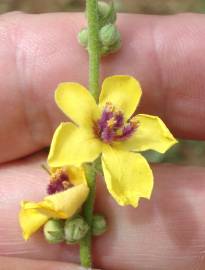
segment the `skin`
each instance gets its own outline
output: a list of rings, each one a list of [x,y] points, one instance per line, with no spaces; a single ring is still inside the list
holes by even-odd
[[[86,24],[82,14],[57,14],[27,15],[19,13],[10,13],[0,16],[0,106],[1,110],[0,133],[1,164],[0,171],[0,211],[1,215],[0,238],[0,262],[4,270],[17,269],[55,269],[81,269],[77,266],[71,265],[62,262],[79,263],[77,247],[61,245],[47,245],[40,231],[26,243],[22,239],[17,219],[21,199],[40,200],[44,195],[49,176],[39,167],[46,160],[46,154],[40,150],[49,145],[54,130],[60,121],[66,120],[55,104],[53,98],[54,90],[60,81],[75,81],[87,85],[87,53],[76,43],[76,33]],[[98,190],[96,210],[104,213],[108,217],[109,229],[106,234],[94,240],[93,258],[95,267],[100,269],[117,270],[137,269],[142,270],[203,270],[205,266],[204,252],[205,248],[205,220],[204,215],[205,195],[205,169],[197,167],[184,167],[166,164],[154,166],[155,186],[151,201],[141,200],[140,206],[136,209],[118,206],[109,195],[102,180],[98,178]],[[205,95],[204,73],[205,67],[204,51],[205,27],[205,15],[185,14],[172,16],[119,15],[118,23],[122,36],[123,46],[120,52],[103,60],[101,74],[103,78],[112,74],[129,74],[137,78],[142,83],[143,97],[138,112],[160,115],[175,136],[182,138],[197,139],[205,139],[205,129],[204,125],[205,115],[204,103]]]

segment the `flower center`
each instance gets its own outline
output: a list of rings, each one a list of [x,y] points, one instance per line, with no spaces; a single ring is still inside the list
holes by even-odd
[[[72,186],[73,185],[69,182],[69,178],[67,172],[63,169],[58,169],[51,177],[50,182],[47,188],[47,192],[49,195],[66,190]]]
[[[110,103],[106,103],[106,104],[102,112],[101,118],[95,123],[94,129],[95,133],[102,141],[106,143],[110,143],[114,141],[123,141],[131,137],[137,129],[139,125],[139,123],[135,117],[132,118],[127,121],[124,120],[123,112],[115,110],[114,106]]]

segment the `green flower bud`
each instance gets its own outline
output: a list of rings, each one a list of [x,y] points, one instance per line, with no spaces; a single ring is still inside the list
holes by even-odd
[[[102,46],[104,47],[101,47],[101,56],[105,56],[109,54],[110,52],[110,48],[106,46]]]
[[[88,44],[88,30],[87,28],[83,28],[78,34],[78,41],[80,44],[81,45],[86,48],[87,48]]]
[[[119,40],[120,42],[120,34],[115,25],[111,24],[108,24],[101,28],[100,31],[99,36],[100,34],[100,40],[103,46],[108,47],[109,47],[118,42]]]
[[[107,229],[107,223],[105,217],[101,215],[98,214],[93,216],[92,232],[92,233],[94,236],[98,236],[104,233]]]
[[[98,6],[99,16],[101,17],[105,17],[109,14],[110,10],[110,4],[107,3],[103,1],[98,1]]]
[[[116,20],[116,12],[113,1],[111,4],[101,1],[99,1],[98,4],[99,19],[100,25],[101,27],[105,25],[110,23],[114,23]]]
[[[119,41],[115,41],[117,42],[115,43],[110,47],[109,48],[109,53],[114,53],[118,51],[121,47],[121,40],[117,40]]]
[[[77,243],[82,239],[84,238],[87,233],[89,229],[89,226],[81,216],[78,216],[71,219],[66,220],[64,228],[65,235],[65,239],[67,244],[72,244]]]
[[[46,240],[50,243],[54,244],[63,242],[64,240],[64,221],[55,219],[50,219],[44,226],[44,236]]]

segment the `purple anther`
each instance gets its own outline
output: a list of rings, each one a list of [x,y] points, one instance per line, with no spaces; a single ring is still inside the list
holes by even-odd
[[[116,135],[114,139],[114,140],[119,141],[123,141],[129,138],[133,135],[137,128],[137,126],[132,124],[133,123],[128,123],[127,125],[123,127],[122,134],[120,135]]]
[[[66,172],[62,171],[59,176],[60,180],[63,182],[64,181],[68,181],[69,180],[68,176]]]
[[[63,184],[64,182],[68,182],[69,184],[69,178],[67,174],[62,170],[58,175],[54,176],[54,180],[53,178],[52,180],[47,187],[47,193],[50,195],[55,193],[60,192],[65,190],[65,186]]]
[[[124,118],[122,113],[120,112],[119,112],[114,115],[116,122],[116,124],[114,126],[115,129],[118,129],[122,127],[124,123]]]
[[[107,121],[111,119],[113,116],[113,112],[109,111],[108,112],[105,108],[102,113],[102,115],[99,121],[98,122],[98,127],[100,132],[102,132],[103,129],[106,128],[107,124]]]
[[[55,193],[60,192],[64,190],[64,188],[62,184],[62,181],[58,180],[53,182],[52,182],[48,185],[47,189],[47,193],[50,195]]]
[[[101,135],[101,139],[106,143],[108,143],[112,142],[113,138],[114,138],[115,134],[114,130],[111,128],[107,127],[102,131]]]
[[[112,104],[109,103],[108,102],[102,112],[101,118],[95,123],[93,128],[96,135],[98,137],[104,142],[109,144],[113,142],[114,141],[123,141],[131,137],[136,130],[138,126],[138,125],[134,119],[129,120],[131,121],[125,122],[125,120],[123,114],[121,111],[116,111]]]

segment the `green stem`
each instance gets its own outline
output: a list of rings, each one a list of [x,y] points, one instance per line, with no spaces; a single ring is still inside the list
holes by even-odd
[[[89,89],[91,93],[97,101],[98,100],[99,92],[99,79],[100,59],[100,53],[99,32],[98,11],[97,1],[98,2],[97,0],[86,0],[86,6],[88,22],[88,43],[89,63]]]
[[[84,239],[81,240],[80,247],[80,253],[81,265],[87,268],[93,267],[92,266],[92,260],[91,247],[92,229],[93,209],[94,207],[96,182],[96,172],[94,167],[95,165],[94,163],[91,165],[86,165],[85,168],[87,182],[90,189],[90,192],[88,198],[85,203],[84,208],[84,217],[86,221],[89,225],[90,226],[90,230]]]
[[[89,89],[91,93],[94,97],[96,101],[98,101],[99,91],[99,80],[100,58],[99,35],[98,15],[98,11],[97,0],[86,0],[86,6],[88,21],[88,42],[89,64]],[[85,219],[90,227],[92,228],[93,212],[95,197],[96,181],[96,177],[95,162],[91,165],[86,165],[85,168],[87,182],[90,190],[89,195],[85,203],[84,208],[84,215]],[[81,265],[87,268],[92,267],[92,261],[91,242],[92,234],[90,229],[89,233],[86,236],[80,243],[80,255]]]

